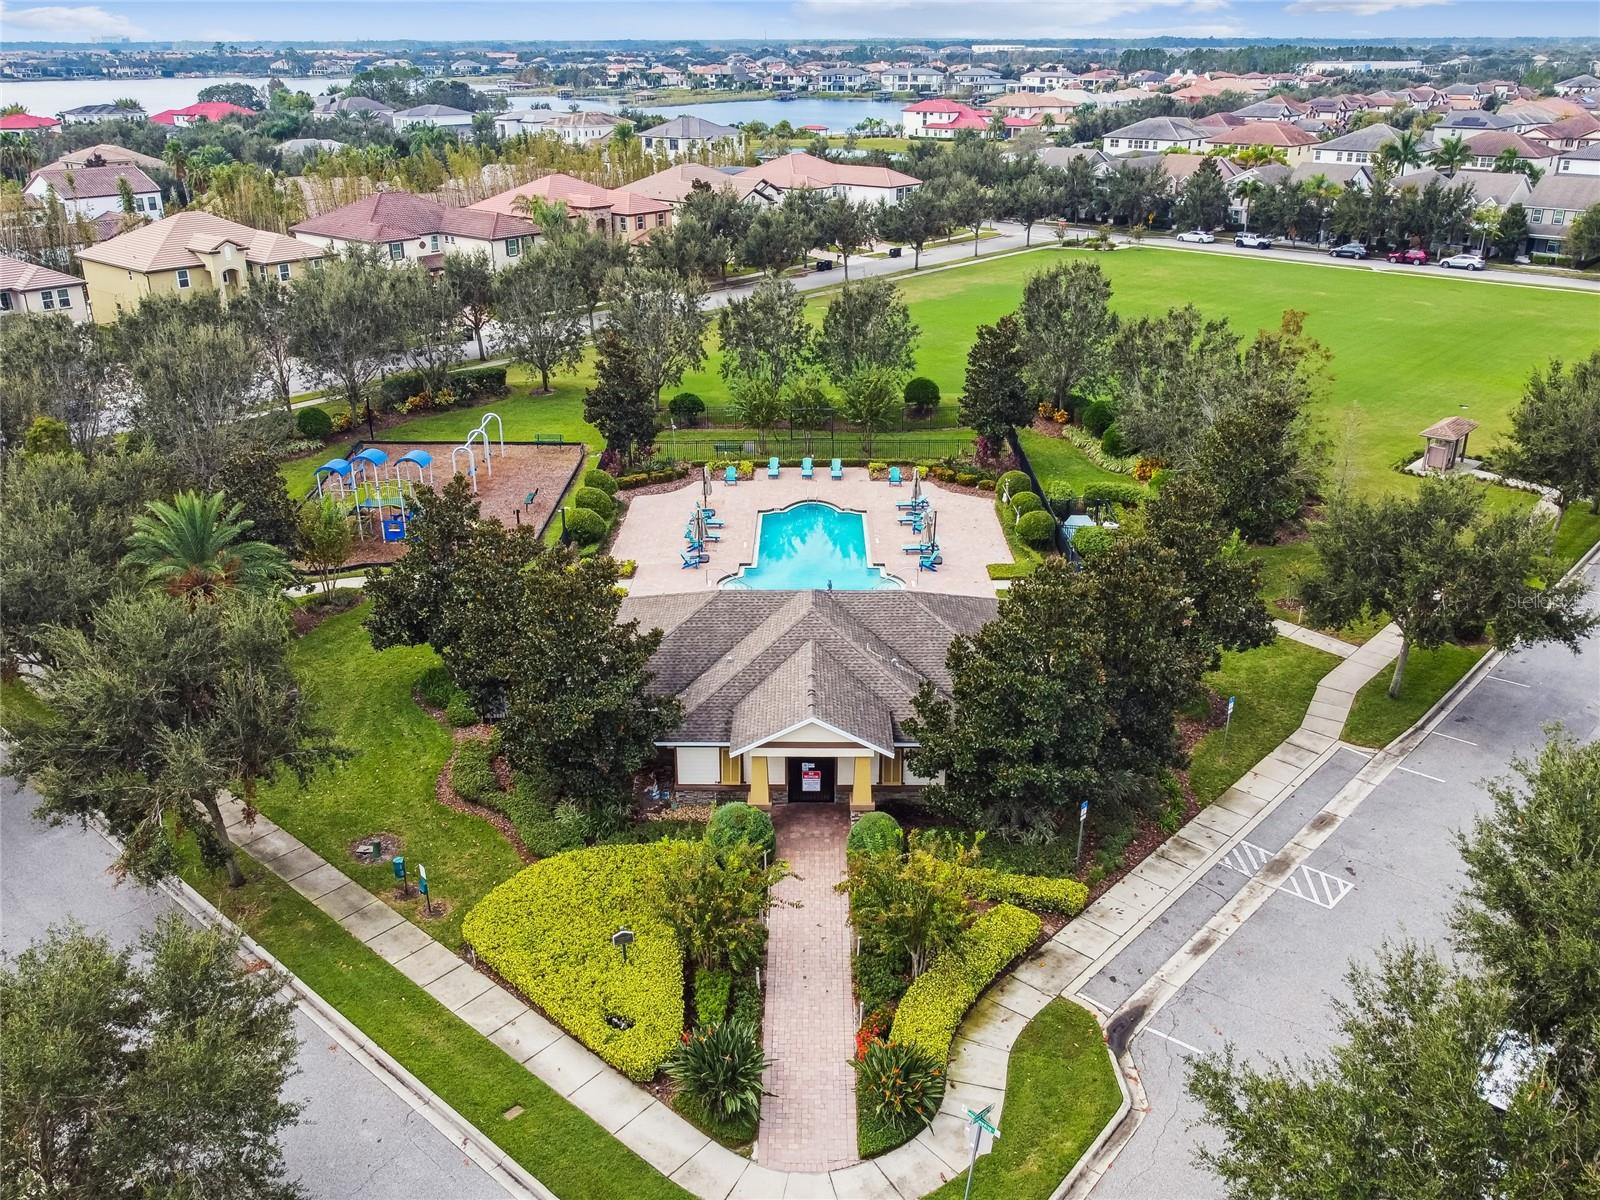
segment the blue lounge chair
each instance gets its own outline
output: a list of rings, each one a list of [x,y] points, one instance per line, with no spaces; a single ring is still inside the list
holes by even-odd
[[[902,525],[914,525],[920,530],[923,520],[923,515],[919,512],[901,514],[898,518],[898,523]]]
[[[936,554],[930,555],[926,555],[920,558],[918,566],[919,571],[937,572],[938,567],[942,562],[942,555]]]
[[[924,497],[919,497],[914,500],[896,502],[896,508],[904,510],[925,510],[928,506],[928,500]]]
[[[728,465],[725,470],[724,483],[729,486],[737,485],[738,479],[737,467],[734,465]]]
[[[814,476],[814,470],[812,457],[803,457],[801,468],[801,474],[803,479],[812,479]]]
[[[897,465],[889,468],[888,477],[888,483],[892,486],[900,486],[902,482],[900,469]]]
[[[838,458],[833,458],[831,464],[830,471],[830,475],[833,480],[838,480],[842,479],[843,473],[842,461]]]
[[[686,530],[684,536],[691,548],[702,548],[702,544],[695,538],[692,530]],[[716,542],[720,542],[720,536],[712,532],[708,531],[705,536],[705,541]]]
[[[704,519],[705,526],[709,529],[719,529],[725,527],[725,521],[718,519],[713,519],[708,512]]]
[[[777,456],[770,456],[768,466],[768,475],[769,479],[775,479],[779,477],[779,460]]]
[[[681,569],[695,569],[709,561],[708,557],[697,551],[680,551]]]
[[[932,547],[925,543],[916,543],[902,545],[903,552],[920,556],[928,555]]]

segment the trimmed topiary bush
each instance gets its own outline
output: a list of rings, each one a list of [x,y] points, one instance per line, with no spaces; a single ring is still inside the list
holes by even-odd
[[[616,477],[601,469],[596,468],[586,471],[582,478],[582,486],[599,490],[604,492],[609,496],[614,497],[618,489],[618,482]]]
[[[320,441],[332,436],[333,430],[332,418],[325,410],[315,407],[300,409],[295,415],[295,422],[297,430],[303,437]]]
[[[941,401],[941,393],[937,382],[925,377],[915,377],[907,382],[903,393],[905,406],[910,415],[917,418],[925,418],[931,416],[937,409]]]
[[[707,824],[704,841],[721,851],[740,843],[748,843],[767,851],[769,855],[775,854],[775,832],[770,814],[741,800],[716,806]]]
[[[847,839],[846,852],[901,852],[904,848],[904,835],[900,825],[893,816],[885,812],[874,811],[863,814],[851,827]]]
[[[1041,510],[1026,513],[1018,519],[1015,526],[1018,537],[1027,545],[1037,548],[1048,546],[1053,540],[1057,523],[1052,515]]]
[[[1102,398],[1094,400],[1083,411],[1082,425],[1094,436],[1101,437],[1116,420],[1116,409],[1110,401]]]
[[[565,512],[566,529],[571,538],[581,545],[596,545],[605,538],[609,528],[607,519],[594,510],[586,507],[569,507]],[[595,490],[598,495],[605,495]]]
[[[1019,517],[1044,508],[1043,503],[1038,495],[1030,491],[1024,491],[1013,495],[1009,502],[1012,509]]]
[[[1082,526],[1074,529],[1072,535],[1072,547],[1084,561],[1092,561],[1104,555],[1118,535],[1116,531],[1096,526]]]
[[[694,973],[694,995],[696,1016],[700,1025],[718,1025],[726,1018],[732,987],[732,975],[725,969],[700,969]]]
[[[654,913],[647,898],[653,878],[687,850],[684,843],[665,842],[646,845],[602,846],[560,854],[531,865],[491,891],[465,915],[461,932],[480,958],[569,1033],[631,1079],[648,1081],[679,1045],[684,1023],[684,961],[676,936]],[[636,933],[626,966],[609,938],[624,926]]]
[[[1111,480],[1090,482],[1085,485],[1083,497],[1084,501],[1108,501],[1126,507],[1135,507],[1141,503],[1148,493],[1136,483]]]
[[[1009,470],[1000,475],[995,484],[997,496],[1014,495],[1023,492],[1032,492],[1033,486],[1031,479],[1025,472],[1018,470]]]
[[[909,986],[896,1011],[890,1040],[920,1047],[940,1066],[948,1061],[951,1040],[960,1022],[978,996],[1009,963],[1028,948],[1041,930],[1039,916],[1009,904],[1000,904],[979,917],[956,944],[938,956],[927,970]]]
[[[1105,430],[1101,440],[1101,449],[1105,454],[1115,457],[1123,457],[1129,453],[1129,449],[1119,427],[1114,423]]]
[[[684,391],[675,395],[668,403],[669,412],[678,423],[687,427],[692,427],[698,424],[699,417],[705,412],[706,407],[702,399],[695,393]]]
[[[616,505],[610,494],[599,488],[585,485],[576,490],[572,501],[576,507],[597,513],[608,523],[615,514]]]
[[[1082,911],[1087,902],[1088,889],[1084,884],[1072,879],[1011,873],[987,868],[970,867],[960,869],[960,880],[963,888],[971,898],[1012,904],[1032,910],[1054,912],[1072,916]]]

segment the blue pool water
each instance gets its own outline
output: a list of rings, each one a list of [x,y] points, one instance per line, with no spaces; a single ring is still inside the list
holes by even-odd
[[[765,512],[759,515],[755,562],[722,581],[722,587],[770,590],[800,590],[828,588],[849,591],[900,588],[901,582],[867,561],[864,515],[845,511],[821,502],[806,502],[781,510]]]

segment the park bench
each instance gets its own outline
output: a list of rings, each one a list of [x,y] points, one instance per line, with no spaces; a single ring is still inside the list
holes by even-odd
[[[539,445],[560,445],[565,444],[564,436],[559,434],[550,434],[536,433],[534,437],[534,444]]]
[[[744,448],[743,443],[738,443],[719,442],[713,444],[714,452],[718,454],[741,454]]]

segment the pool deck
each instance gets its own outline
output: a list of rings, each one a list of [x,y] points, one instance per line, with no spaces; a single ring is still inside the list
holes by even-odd
[[[708,504],[724,524],[720,542],[708,544],[710,563],[693,570],[682,568],[683,534],[701,490],[697,478],[680,489],[633,497],[611,550],[613,557],[638,563],[628,589],[634,595],[674,594],[718,587],[719,582],[753,560],[758,514],[806,501],[822,501],[865,514],[869,562],[901,580],[908,589],[960,595],[994,596],[997,588],[986,572],[989,563],[1013,561],[989,496],[952,492],[924,480],[923,491],[938,514],[938,537],[944,561],[936,573],[918,572],[916,558],[901,549],[918,538],[898,522],[896,503],[910,498],[910,482],[897,487],[870,479],[865,468],[845,468],[842,480],[831,480],[826,462],[818,462],[815,479],[803,480],[798,467],[784,467],[776,481],[766,478],[765,467],[758,467],[755,478],[731,486],[714,480]]]

